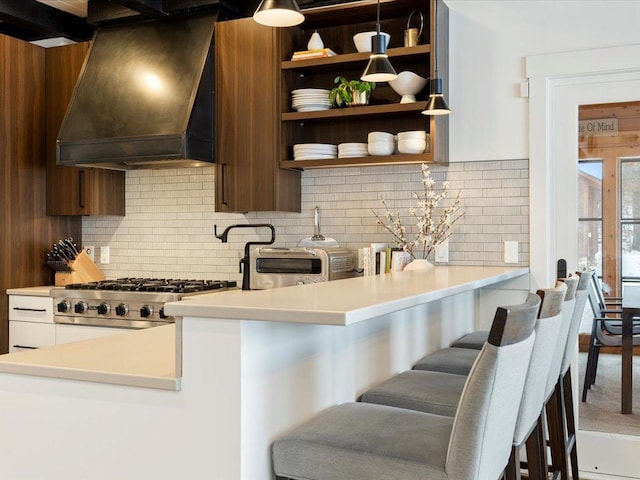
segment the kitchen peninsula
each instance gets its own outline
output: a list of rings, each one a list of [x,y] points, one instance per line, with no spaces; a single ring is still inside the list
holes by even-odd
[[[0,421],[4,425],[0,453],[5,478],[40,478],[50,476],[69,478],[159,478],[268,479],[271,475],[269,451],[274,438],[330,405],[354,400],[365,388],[411,366],[417,358],[448,343],[452,339],[474,328],[481,298],[500,288],[528,291],[528,267],[437,267],[426,272],[410,272],[261,291],[234,291],[192,297],[165,305],[168,314],[181,316],[176,325],[176,376],[181,372],[179,391],[4,373],[0,373]],[[19,353],[0,358],[0,372],[23,355]],[[26,353],[43,358],[63,345]],[[32,462],[32,451],[39,452],[39,462]],[[91,342],[109,341],[109,337]]]

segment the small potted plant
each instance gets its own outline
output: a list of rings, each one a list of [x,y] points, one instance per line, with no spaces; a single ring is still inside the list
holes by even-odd
[[[338,85],[332,89],[329,96],[331,103],[339,107],[348,106],[367,105],[372,91],[376,86],[375,82],[369,82],[357,80],[348,80],[342,76],[337,76],[333,82]]]

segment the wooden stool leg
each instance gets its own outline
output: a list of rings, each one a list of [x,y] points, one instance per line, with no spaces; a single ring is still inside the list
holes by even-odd
[[[561,479],[568,480],[568,475],[567,454],[565,441],[566,437],[566,432],[564,426],[564,420],[562,416],[562,407],[561,388],[560,381],[558,381],[554,390],[546,405],[547,423],[554,475],[558,471]]]
[[[536,426],[528,437],[526,443],[528,478],[530,480],[546,480],[548,477],[546,453],[546,446],[542,416],[540,415],[537,421]]]
[[[521,480],[520,466],[519,453],[519,447],[512,446],[511,454],[506,468],[504,472],[504,480]]]
[[[572,387],[571,368],[570,366],[562,379],[563,385],[562,392],[564,411],[564,417],[566,421],[566,444],[567,454],[570,458],[572,477],[573,480],[579,480],[579,475],[577,455],[576,435]]]

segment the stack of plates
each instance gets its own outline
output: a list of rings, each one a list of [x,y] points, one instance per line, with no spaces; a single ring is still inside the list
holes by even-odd
[[[337,157],[337,146],[332,144],[318,144],[311,143],[307,144],[297,144],[293,146],[294,160],[308,160],[331,159]]]
[[[323,89],[306,88],[292,91],[292,108],[299,112],[307,112],[323,110],[327,110],[331,108],[331,104],[329,100],[329,90]]]
[[[351,158],[368,156],[368,143],[343,143],[338,145],[338,158]]]

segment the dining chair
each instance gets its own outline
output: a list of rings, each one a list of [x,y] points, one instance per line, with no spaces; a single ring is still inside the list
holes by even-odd
[[[602,346],[622,347],[621,308],[616,307],[620,305],[617,301],[613,305],[605,302],[600,281],[595,270],[591,270],[582,274],[590,276],[590,285],[588,299],[592,314],[592,322],[581,401],[586,403],[588,392],[595,383],[600,350]],[[640,345],[640,321],[634,321],[633,330],[633,346]]]
[[[529,295],[525,303],[497,309],[488,339],[465,383],[454,418],[382,405],[354,402],[331,407],[274,442],[272,450],[273,467],[277,478],[331,480],[336,479],[401,480],[490,480],[500,478],[509,457],[519,409],[535,339],[534,327],[541,300],[537,295]]]
[[[559,353],[557,344],[564,326],[567,322],[563,317],[564,299],[568,289],[566,284],[559,282],[556,287],[537,291],[542,300],[535,328],[536,338],[526,379],[514,434],[512,452],[506,479],[517,478],[520,466],[519,457],[520,448],[526,445],[527,455],[529,459],[529,479],[543,479],[546,475],[546,463],[541,416],[542,409],[546,398],[550,372],[554,371],[557,379],[564,348]],[[420,370],[411,370],[397,375],[362,394],[362,401],[444,415],[455,415],[464,382],[465,377],[460,375]],[[568,307],[572,310],[573,304]]]

